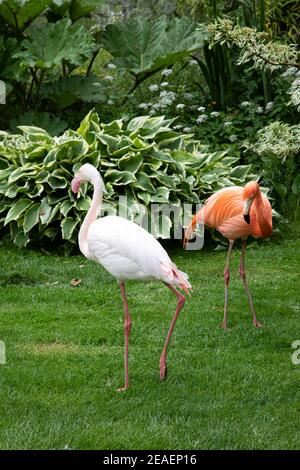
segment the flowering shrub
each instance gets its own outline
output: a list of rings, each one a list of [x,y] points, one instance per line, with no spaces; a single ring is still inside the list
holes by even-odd
[[[228,19],[219,19],[207,26],[207,30],[211,34],[210,41],[212,45],[217,43],[226,44],[230,47],[234,45],[240,49],[240,54],[237,63],[238,65],[251,62],[253,67],[272,71],[280,69],[282,65],[291,67],[295,65],[299,67],[300,56],[296,44],[287,44],[280,42],[271,40],[268,34],[264,32],[259,32],[256,28],[242,27],[239,25],[235,25],[233,21]],[[198,29],[202,31],[206,28],[202,26]]]

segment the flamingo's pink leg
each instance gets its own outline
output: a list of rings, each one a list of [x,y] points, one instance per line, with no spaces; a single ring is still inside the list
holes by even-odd
[[[247,295],[250,308],[251,311],[253,316],[253,325],[258,328],[263,326],[257,319],[250,290],[246,279],[245,264],[246,242],[245,238],[242,241],[242,249],[240,261],[239,272],[241,278]]]
[[[125,383],[124,387],[123,387],[117,390],[119,391],[123,391],[129,388],[128,362],[128,349],[129,339],[131,328],[132,323],[129,311],[127,299],[125,291],[125,286],[124,282],[120,282],[119,286],[123,302],[124,308],[124,312],[125,320],[124,324],[125,342],[124,362],[125,370]]]
[[[176,295],[177,299],[177,303],[176,310],[171,323],[167,336],[162,352],[160,359],[160,379],[163,380],[166,378],[167,374],[167,351],[170,340],[175,326],[175,324],[180,312],[184,305],[185,301],[185,297],[179,292],[170,284],[166,283],[166,286]]]
[[[229,289],[230,271],[229,267],[230,263],[230,258],[234,242],[234,240],[229,240],[229,246],[226,261],[224,272],[225,292],[224,313],[223,321],[221,325],[221,326],[226,332],[228,325],[227,321],[228,317],[228,297]]]

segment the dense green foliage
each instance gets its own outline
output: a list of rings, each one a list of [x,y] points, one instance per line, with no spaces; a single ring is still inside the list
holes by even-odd
[[[253,164],[253,170],[269,188],[274,207],[289,221],[298,218],[299,201],[296,178],[300,168],[299,152],[300,64],[296,23],[300,17],[296,0],[268,2],[264,1],[173,0],[166,5],[161,1],[139,1],[49,0],[38,2],[30,0],[0,0],[0,79],[6,83],[6,104],[1,106],[0,129],[19,133],[18,125],[40,127],[53,137],[61,135],[66,129],[76,129],[93,106],[104,124],[122,119],[124,125],[141,114],[156,117],[163,115],[172,120],[177,117],[172,130],[190,135],[207,146],[207,153],[224,152],[237,166]],[[273,137],[272,149],[264,144]],[[0,81],[0,95],[3,86]]]
[[[199,197],[203,198],[220,188],[233,184],[242,184],[254,175],[249,174],[250,165],[234,166],[238,158],[226,157],[226,152],[207,153],[191,136],[174,131],[171,126],[173,122],[162,117],[142,116],[135,118],[126,125],[120,119],[107,124],[100,124],[98,116],[95,112],[90,112],[82,122],[77,131],[66,131],[61,137],[52,137],[44,130],[38,127],[20,126],[24,135],[1,132],[0,137],[0,226],[9,227],[12,239],[19,246],[26,246],[30,240],[42,241],[45,237],[53,241],[63,239],[76,244],[78,230],[91,201],[86,186],[77,202],[73,200],[70,191],[70,183],[75,171],[84,163],[88,162],[99,168],[105,181],[104,210],[109,213],[119,212],[124,204],[125,216],[140,222],[144,219],[152,218],[150,227],[153,234],[162,237],[168,237],[173,223],[176,228],[182,221],[183,203],[199,203]],[[169,204],[178,209],[178,217],[172,219],[172,214],[159,214],[158,222],[155,222],[151,203]],[[119,200],[120,196],[126,196],[126,201]]]

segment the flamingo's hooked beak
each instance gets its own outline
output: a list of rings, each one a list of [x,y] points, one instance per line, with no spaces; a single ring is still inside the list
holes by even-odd
[[[75,176],[72,181],[71,184],[72,196],[75,202],[77,199],[77,195],[79,191],[81,182],[79,178],[76,176]]]
[[[254,198],[250,197],[252,198],[249,198],[245,201],[244,206],[243,216],[246,223],[249,224],[250,224],[250,211],[252,203]]]

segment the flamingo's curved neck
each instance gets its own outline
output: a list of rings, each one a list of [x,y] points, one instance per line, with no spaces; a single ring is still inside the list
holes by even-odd
[[[271,235],[272,231],[272,226],[269,221],[267,216],[264,203],[261,192],[259,189],[254,201],[258,226],[260,232],[259,236],[263,237],[267,237]]]
[[[80,251],[88,258],[92,258],[92,256],[89,252],[87,238],[89,226],[97,219],[99,215],[101,210],[102,198],[103,188],[102,190],[103,183],[101,178],[94,178],[96,179],[90,182],[92,183],[94,188],[92,201],[90,207],[82,224],[80,229],[78,238]]]

